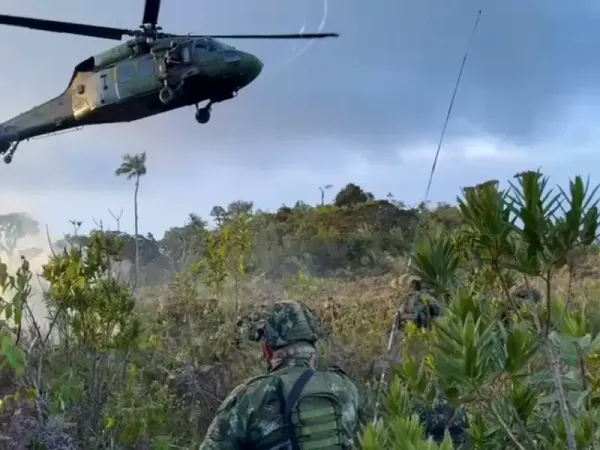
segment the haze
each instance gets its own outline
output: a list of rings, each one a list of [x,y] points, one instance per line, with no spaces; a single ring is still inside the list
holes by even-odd
[[[254,201],[257,207],[270,210],[299,199],[312,203],[319,201],[319,185],[332,184],[336,190],[351,181],[382,197],[391,192],[406,202],[419,202],[423,196],[434,152],[465,47],[478,9],[484,10],[462,82],[430,196],[432,201],[453,201],[459,187],[492,178],[504,180],[521,170],[540,167],[558,182],[576,174],[587,175],[599,161],[597,124],[600,63],[597,54],[600,38],[598,5],[593,1],[509,0],[502,2],[423,0],[392,2],[366,2],[362,0],[329,0],[325,31],[341,32],[341,38],[314,42],[299,58],[292,58],[305,44],[298,42],[233,41],[229,43],[258,55],[266,64],[261,76],[235,99],[215,106],[210,124],[197,125],[191,107],[129,124],[90,127],[78,132],[22,143],[12,165],[0,167],[0,212],[25,210],[49,226],[53,234],[70,231],[69,219],[84,220],[84,232],[93,226],[92,217],[110,224],[108,209],[123,210],[122,228],[132,232],[132,183],[112,175],[124,153],[148,152],[148,173],[142,181],[140,200],[140,231],[161,236],[166,227],[181,224],[191,211],[206,217],[212,206],[240,199]],[[75,64],[112,46],[115,42],[1,26],[0,37],[3,47],[0,119],[5,120],[63,91]],[[164,0],[159,22],[165,31],[176,33],[228,33],[317,31],[322,18],[324,0]],[[140,24],[143,1],[4,0],[0,13],[132,28]]]

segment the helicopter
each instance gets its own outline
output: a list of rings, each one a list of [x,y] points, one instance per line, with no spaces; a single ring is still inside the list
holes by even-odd
[[[88,58],[76,65],[66,90],[58,96],[0,124],[0,154],[6,164],[10,163],[20,142],[34,138],[80,128],[88,125],[130,122],[190,105],[196,105],[195,120],[203,125],[210,120],[212,105],[235,97],[239,90],[247,86],[259,76],[263,67],[262,61],[256,56],[219,41],[219,39],[309,39],[339,37],[338,33],[301,33],[289,34],[179,35],[164,33],[157,23],[162,0],[146,0],[139,30],[132,30],[15,16],[0,15],[0,24],[50,32],[63,33],[121,41],[128,35],[130,39],[102,53]],[[202,107],[198,106],[203,102],[207,103]]]

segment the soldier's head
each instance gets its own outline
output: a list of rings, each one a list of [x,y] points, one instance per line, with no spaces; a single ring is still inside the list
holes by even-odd
[[[315,345],[319,338],[319,331],[314,314],[303,303],[287,300],[275,302],[265,313],[262,319],[255,325],[252,338],[254,340],[260,341],[264,356],[271,368],[276,367],[286,358],[296,359],[300,358],[310,360],[314,365],[316,357]]]
[[[25,256],[23,255],[21,255],[20,258],[22,261],[25,261]]]
[[[542,297],[540,292],[536,289],[526,284],[522,284],[518,286],[513,290],[513,295],[517,301],[523,304],[528,303],[526,302],[532,301],[535,303],[539,303]]]
[[[420,277],[416,276],[410,276],[408,280],[408,286],[409,290],[413,292],[417,292],[422,290],[422,281]]]

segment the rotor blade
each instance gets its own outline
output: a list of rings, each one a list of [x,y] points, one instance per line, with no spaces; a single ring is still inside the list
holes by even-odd
[[[12,26],[23,27],[32,29],[52,32],[73,34],[115,40],[121,40],[123,36],[131,33],[129,30],[107,27],[48,20],[6,15],[0,15],[0,24]]]
[[[161,0],[146,0],[143,14],[142,25],[149,24],[156,25],[158,18],[161,4]]]
[[[333,37],[339,37],[339,33],[297,33],[295,34],[274,34],[246,35],[242,34],[234,35],[213,35],[203,36],[206,37],[221,39],[315,39]]]

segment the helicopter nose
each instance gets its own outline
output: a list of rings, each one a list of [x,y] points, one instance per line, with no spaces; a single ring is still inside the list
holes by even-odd
[[[262,61],[257,57],[249,53],[242,53],[241,63],[246,80],[245,80],[247,85],[256,79],[262,71],[263,65]]]

